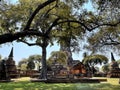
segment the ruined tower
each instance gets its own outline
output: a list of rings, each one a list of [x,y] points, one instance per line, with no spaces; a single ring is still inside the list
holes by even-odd
[[[118,65],[118,64],[115,59],[113,53],[111,51],[111,65],[110,63],[111,67],[110,65],[111,69],[113,69],[119,68]]]
[[[11,77],[15,74],[16,74],[17,71],[14,59],[13,58],[13,46],[7,60],[6,61],[7,70],[10,77]]]
[[[113,78],[119,78],[120,76],[120,69],[117,62],[116,61],[114,57],[112,51],[111,53],[111,57],[110,70],[107,75],[108,77]]]

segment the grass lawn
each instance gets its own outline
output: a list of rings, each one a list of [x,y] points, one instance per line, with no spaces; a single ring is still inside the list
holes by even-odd
[[[25,79],[21,79],[20,81],[12,82],[4,83],[0,83],[0,90],[120,90],[120,84],[116,84],[116,85],[108,83],[61,83],[49,84],[38,82],[32,82],[28,81]]]

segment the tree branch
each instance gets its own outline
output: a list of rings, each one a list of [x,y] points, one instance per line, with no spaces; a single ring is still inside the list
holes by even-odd
[[[117,22],[113,24],[109,23],[98,24],[97,23],[95,27],[95,25],[90,28],[89,26],[85,25],[86,24],[80,21],[74,20],[65,20],[63,21],[62,21],[58,23],[57,24],[57,25],[62,23],[71,22],[80,24],[82,26],[89,31],[91,31],[102,26],[113,26],[114,27],[118,25],[119,23],[120,25],[120,21]],[[93,22],[93,24],[94,24],[94,23]]]
[[[0,35],[0,44],[6,43],[7,42],[11,42],[20,38],[20,37],[24,37],[30,35],[43,36],[43,34],[41,32],[37,31],[33,31],[35,30],[31,31],[24,31],[18,32],[11,34],[13,33],[7,33],[3,35]]]
[[[57,25],[57,21],[61,19],[60,18],[56,18],[58,19],[55,19],[51,26],[49,27],[45,34],[47,36],[55,25]]]
[[[53,2],[57,0],[49,0],[47,1],[42,4],[40,4],[32,14],[29,19],[26,25],[26,26],[23,31],[14,33],[15,34],[9,33],[8,33],[0,35],[0,44],[6,43],[7,42],[11,42],[20,38],[20,37],[24,37],[28,35],[32,35],[43,36],[40,32],[36,31],[28,31],[31,29],[29,29],[32,22],[34,18],[39,11],[41,9]]]
[[[21,39],[18,39],[18,41],[22,42],[28,45],[29,46],[36,46],[34,45],[39,46],[42,44],[40,43],[28,43],[28,42]]]
[[[39,5],[32,14],[29,19],[27,23],[25,28],[24,29],[24,30],[28,30],[29,29],[32,22],[34,18],[39,11],[41,9],[53,2],[57,0],[49,0],[45,2],[44,3]]]
[[[114,27],[118,25],[119,23],[120,25],[120,19],[119,21],[113,24],[109,23],[97,24],[94,28],[93,26],[90,30],[90,27],[88,31],[91,31],[102,26],[109,26]]]
[[[106,42],[102,45],[120,45],[120,42],[115,41],[113,42]]]

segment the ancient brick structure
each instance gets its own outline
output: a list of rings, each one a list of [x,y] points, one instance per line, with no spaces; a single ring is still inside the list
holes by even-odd
[[[0,82],[3,80],[7,81],[10,80],[7,70],[6,65],[6,60],[1,60],[0,63]]]
[[[110,68],[110,72],[108,72],[107,76],[111,78],[120,78],[120,69],[118,64],[115,59],[113,55],[113,53],[111,53],[111,61]]]
[[[15,66],[15,61],[13,59],[13,46],[7,60],[6,61],[6,65],[9,76],[12,78],[16,77],[17,73],[16,64]]]
[[[86,70],[84,64],[83,64],[80,62],[78,63],[71,68],[71,73],[74,74],[86,74]]]

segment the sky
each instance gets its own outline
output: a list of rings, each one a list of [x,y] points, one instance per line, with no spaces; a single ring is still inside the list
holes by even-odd
[[[42,51],[40,47],[36,46],[27,46],[26,44],[22,43],[16,43],[14,40],[14,42],[7,44],[2,44],[0,47],[0,55],[2,56],[2,60],[3,59],[8,57],[12,47],[14,48],[14,59],[16,62],[17,65],[18,63],[18,62],[24,58],[28,58],[30,55],[34,55],[39,54],[37,55],[42,55]],[[49,57],[51,52],[54,51],[58,51],[59,49],[59,45],[55,43],[54,45],[50,47],[49,45],[47,48],[47,59]],[[73,59],[76,60],[80,60],[80,62],[83,58],[83,52],[85,51],[80,51],[79,54],[73,53]],[[12,1],[14,3],[17,1],[15,0],[8,0],[11,2]],[[89,6],[85,6],[90,9],[93,7]]]
[[[3,44],[0,48],[0,54],[2,57],[2,59],[7,58],[9,56],[12,46],[13,48],[14,59],[16,62],[16,64],[21,60],[24,58],[28,58],[30,55],[34,55],[39,54],[37,55],[42,55],[42,51],[40,47],[36,46],[29,46],[23,43],[17,43],[14,41],[13,43],[5,44]],[[54,51],[58,51],[59,49],[59,47],[56,43],[52,46],[48,46],[47,49],[47,59],[49,57],[51,52]],[[78,55],[80,54],[73,54],[73,57],[76,61],[76,59],[80,59],[78,60],[83,59]],[[82,56],[82,53],[81,54]]]
[[[17,64],[21,59],[26,58],[27,58],[31,55],[37,55],[35,54],[41,55],[42,52],[40,47],[36,46],[27,46],[26,44],[22,43],[17,43],[14,41],[13,43],[5,44],[3,44],[0,48],[0,54],[2,57],[2,59],[7,58],[9,55],[12,47],[13,47],[14,59],[16,62]],[[55,50],[55,51],[59,50],[59,47],[56,45],[55,45],[51,47],[49,46],[47,49],[47,57],[49,57],[50,53]]]

